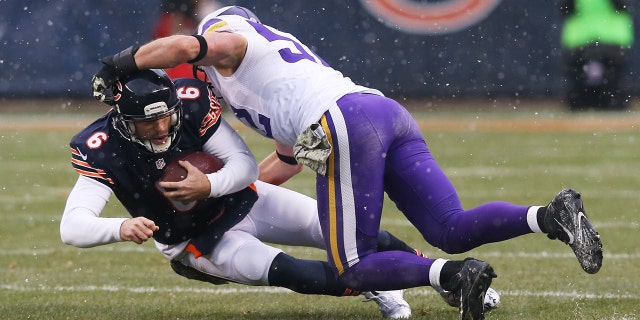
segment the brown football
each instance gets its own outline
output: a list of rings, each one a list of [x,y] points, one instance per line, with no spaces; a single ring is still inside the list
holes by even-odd
[[[218,158],[208,153],[201,151],[194,151],[196,152],[186,153],[179,156],[166,166],[160,179],[161,181],[172,182],[177,182],[186,178],[187,172],[178,162],[179,160],[183,160],[187,161],[197,168],[202,172],[206,174],[215,172],[219,170],[223,167],[223,162]]]

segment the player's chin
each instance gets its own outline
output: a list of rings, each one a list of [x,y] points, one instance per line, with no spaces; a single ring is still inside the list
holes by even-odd
[[[162,136],[164,137],[156,138],[149,139],[150,142],[155,145],[162,145],[166,143],[167,143],[168,139],[169,139],[168,136]]]

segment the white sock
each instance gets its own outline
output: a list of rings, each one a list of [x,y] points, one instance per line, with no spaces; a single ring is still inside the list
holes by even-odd
[[[528,209],[527,214],[527,222],[531,230],[535,233],[543,233],[538,223],[537,217],[537,213],[539,208],[544,207],[542,206],[532,206]]]
[[[440,276],[442,269],[444,265],[448,260],[444,259],[436,259],[431,266],[430,270],[429,271],[429,280],[432,287],[442,290],[442,288],[440,282]]]

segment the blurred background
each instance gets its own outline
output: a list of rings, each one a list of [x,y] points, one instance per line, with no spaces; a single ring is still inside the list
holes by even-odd
[[[456,257],[475,256],[492,262],[500,276],[492,285],[502,294],[502,306],[489,319],[577,319],[636,320],[640,314],[640,231],[638,151],[640,144],[640,44],[634,41],[639,34],[639,0],[531,0],[286,0],[227,1],[193,0],[0,0],[0,255],[0,319],[372,319],[380,315],[377,308],[356,298],[310,297],[237,285],[213,287],[176,276],[150,241],[141,246],[128,242],[84,250],[62,244],[58,230],[66,198],[78,175],[69,165],[69,139],[109,108],[93,99],[89,81],[101,66],[100,58],[161,36],[180,33],[191,34],[203,15],[221,6],[237,4],[253,10],[264,23],[294,34],[332,65],[359,84],[375,87],[409,107],[438,160],[459,190],[465,208],[496,200],[544,204],[553,193],[566,186],[583,192],[589,216],[603,236],[606,263],[596,277],[581,272],[572,253],[561,242],[537,241],[538,234],[484,246]],[[406,296],[417,319],[451,319],[457,315],[431,289],[409,289]],[[386,204],[381,226],[435,257],[445,257],[445,253],[426,244],[423,238],[389,200]],[[230,116],[225,117],[246,141],[258,160],[271,153],[274,145]],[[313,171],[307,169],[284,186],[312,196],[315,192]],[[326,259],[321,250],[285,247],[296,258]],[[125,209],[112,198],[102,216],[122,217]],[[167,71],[174,77],[191,75],[189,66]]]
[[[78,0],[0,0],[0,99],[41,98],[91,98],[90,78],[101,66],[100,59],[134,44],[141,45],[155,37],[178,33],[191,33],[204,14],[224,5],[241,5],[253,10],[264,23],[294,34],[334,67],[360,84],[374,87],[393,97],[424,99],[477,98],[556,98],[573,109],[581,109],[592,100],[573,102],[568,91],[584,92],[609,83],[606,95],[615,97],[616,102],[596,101],[594,107],[604,109],[627,109],[629,101],[640,94],[640,83],[637,79],[640,68],[640,48],[632,42],[640,23],[632,1],[599,0],[556,1],[552,0],[453,0],[409,1],[405,0],[247,1],[172,1],[150,0],[138,1],[120,0],[100,1]],[[595,6],[592,11],[627,15],[627,19],[615,26],[602,26],[607,34],[622,32],[627,38],[613,44],[615,57],[611,58],[599,50],[585,58],[586,47],[603,47],[605,39],[593,31],[595,39],[565,39],[565,24],[576,11]],[[590,16],[583,10],[583,25],[577,25],[578,34],[588,37],[588,26],[598,26],[612,20],[612,15],[601,18]],[[570,72],[572,61],[578,61],[577,71]],[[581,51],[581,58],[574,55],[577,50]],[[599,66],[588,64],[600,60]]]

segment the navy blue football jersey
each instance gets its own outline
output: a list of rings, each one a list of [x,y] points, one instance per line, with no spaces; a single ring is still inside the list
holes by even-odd
[[[176,79],[174,83],[183,104],[183,117],[176,147],[164,153],[155,154],[145,150],[140,146],[123,138],[114,125],[115,110],[111,110],[81,131],[70,141],[72,166],[79,174],[95,180],[111,188],[116,196],[132,217],[144,216],[154,221],[161,228],[154,235],[154,239],[163,244],[174,244],[206,234],[209,239],[205,241],[208,248],[227,230],[244,218],[257,198],[256,193],[249,188],[236,193],[218,198],[208,198],[188,204],[173,202],[163,196],[157,183],[165,167],[180,154],[202,149],[203,144],[210,138],[219,127],[222,110],[208,83],[195,79]]]

